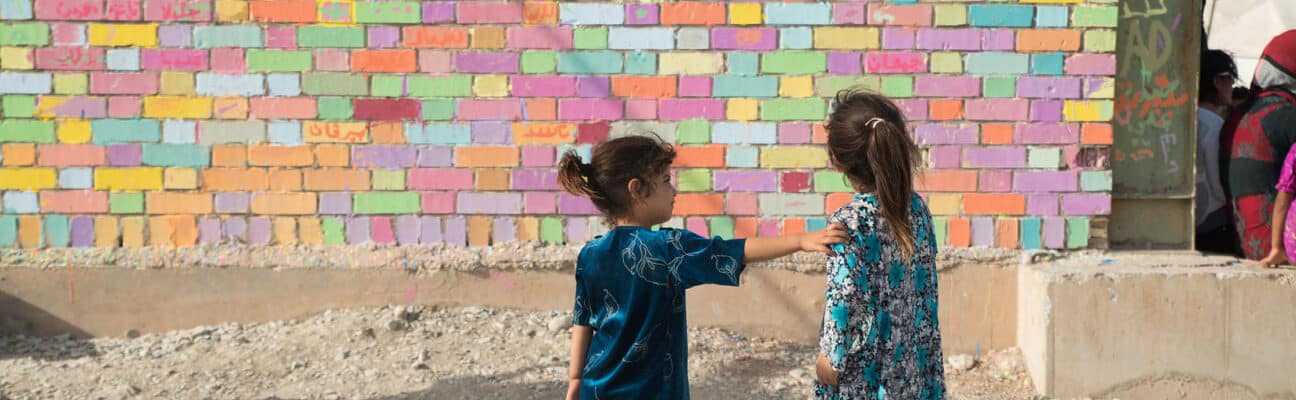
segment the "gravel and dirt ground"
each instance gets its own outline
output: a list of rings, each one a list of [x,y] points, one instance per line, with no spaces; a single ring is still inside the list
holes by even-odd
[[[37,338],[14,336],[0,338],[0,399],[464,399],[557,399],[565,394],[570,313],[521,311],[475,307],[434,308],[386,307],[331,311],[305,319],[246,325],[231,324],[141,336],[79,340],[67,337]],[[813,346],[761,338],[743,337],[720,329],[693,329],[690,333],[690,374],[693,399],[804,399],[811,391]],[[947,384],[951,399],[984,400],[1035,399],[1016,352],[1011,350],[986,354],[974,362],[966,355],[947,355]]]

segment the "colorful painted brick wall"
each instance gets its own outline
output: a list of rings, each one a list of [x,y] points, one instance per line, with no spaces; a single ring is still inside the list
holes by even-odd
[[[672,223],[704,234],[742,237],[821,228],[825,215],[849,199],[848,184],[827,166],[823,121],[829,95],[857,85],[895,97],[913,122],[913,133],[926,152],[928,167],[919,185],[937,218],[938,238],[945,245],[1014,248],[1101,248],[1111,201],[1111,172],[1105,164],[1111,141],[1118,6],[1111,0],[798,2],[677,2],[650,4],[458,1],[0,0],[0,191],[0,247],[187,246],[227,241],[255,244],[447,244],[480,246],[515,240],[580,243],[603,229],[590,202],[560,192],[555,181],[555,159],[570,148],[587,155],[593,143],[650,130],[677,144],[679,201]]]

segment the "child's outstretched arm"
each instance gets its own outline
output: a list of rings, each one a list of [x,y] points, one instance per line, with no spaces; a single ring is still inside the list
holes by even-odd
[[[1260,261],[1264,266],[1274,267],[1285,264],[1289,261],[1284,246],[1283,238],[1285,233],[1286,223],[1286,219],[1292,200],[1296,198],[1296,194],[1280,190],[1277,195],[1274,205],[1272,218],[1271,231],[1271,249],[1268,255]]]
[[[579,398],[579,391],[582,373],[585,367],[587,354],[593,331],[591,326],[576,325],[572,327],[572,346],[570,354],[571,358],[569,370],[569,386],[566,398],[568,400],[575,400]]]
[[[834,223],[819,231],[771,237],[756,237],[747,239],[744,248],[744,263],[752,263],[770,260],[800,251],[814,251],[832,254],[829,245],[843,243],[847,240],[847,236],[844,226]]]

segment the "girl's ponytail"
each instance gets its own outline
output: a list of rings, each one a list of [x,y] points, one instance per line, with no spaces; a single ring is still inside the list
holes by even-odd
[[[886,219],[894,234],[895,239],[906,260],[911,258],[917,246],[912,224],[909,218],[910,201],[913,194],[913,173],[922,159],[916,146],[907,133],[894,124],[875,117],[868,124],[872,126],[867,154],[868,166],[874,178],[877,197],[881,206],[880,211]]]
[[[559,164],[558,178],[558,182],[564,190],[574,195],[579,196],[587,197],[593,200],[601,200],[603,196],[600,193],[596,188],[594,183],[590,164],[583,163],[579,155],[574,150],[570,150],[563,154]]]

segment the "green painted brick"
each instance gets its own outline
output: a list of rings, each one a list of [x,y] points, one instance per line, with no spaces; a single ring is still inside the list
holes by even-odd
[[[653,53],[635,52],[626,55],[625,73],[639,75],[655,75],[657,72],[657,55]]]
[[[590,51],[588,52],[573,52],[560,54],[558,61],[558,72],[568,74],[617,74],[623,71],[623,57],[621,53],[609,51]]]
[[[945,217],[933,217],[933,228],[936,240],[938,246],[947,244],[947,235],[948,219]]]
[[[144,210],[144,194],[139,192],[131,193],[126,193],[109,193],[109,203],[110,213],[115,214],[141,214]]]
[[[1085,248],[1088,244],[1089,238],[1090,222],[1088,218],[1082,217],[1072,217],[1066,219],[1066,227],[1067,231],[1066,240],[1066,244],[1067,248]]]
[[[877,93],[880,89],[880,85],[881,79],[877,76],[824,76],[815,79],[816,95],[823,97],[831,97],[836,95],[840,91],[846,89],[864,90]]]
[[[369,96],[369,86],[365,75],[340,72],[319,72],[311,73],[303,73],[302,80],[302,92],[307,95],[314,96]]]
[[[44,232],[44,240],[46,244],[52,247],[67,247],[70,242],[70,233],[69,218],[64,215],[45,215],[43,219],[42,225]]]
[[[1089,30],[1084,33],[1083,40],[1085,51],[1090,52],[1113,52],[1116,50],[1117,36],[1115,30]]]
[[[199,48],[220,48],[227,47],[250,48],[258,48],[263,47],[262,30],[259,25],[224,25],[212,26],[195,26],[192,34],[194,47]]]
[[[1057,148],[1029,148],[1028,153],[1028,164],[1030,168],[1038,168],[1057,169],[1061,164],[1061,149]]]
[[[370,76],[370,88],[369,95],[377,97],[404,97],[404,92],[409,78],[405,75],[376,74]]]
[[[521,71],[525,74],[535,74],[552,73],[556,71],[558,53],[551,51],[526,51],[521,54],[520,60],[521,62]]]
[[[414,1],[358,1],[351,4],[355,11],[355,22],[362,24],[414,24],[421,23],[422,14],[420,2]]]
[[[424,120],[441,121],[449,120],[453,119],[456,108],[455,99],[428,99],[423,101],[422,106],[422,116]]]
[[[313,25],[306,25],[297,28],[297,45],[304,48],[361,48],[366,47],[366,35],[363,27],[327,26]]]
[[[773,97],[778,96],[779,80],[776,76],[721,76],[713,76],[712,83],[712,96],[717,97]]]
[[[376,169],[372,171],[372,190],[392,190],[394,191],[405,190],[405,170]]]
[[[734,239],[734,221],[732,217],[713,217],[709,219],[709,232],[712,237],[718,236],[724,239]]]
[[[987,77],[983,79],[983,93],[985,97],[996,98],[1010,98],[1015,97],[1016,77]]]
[[[179,167],[204,167],[210,165],[210,155],[211,147],[188,144],[159,144],[145,143],[142,150],[142,161],[144,165]]]
[[[353,212],[357,214],[412,214],[420,212],[420,198],[418,192],[368,192],[366,193],[354,193],[353,198]]]
[[[819,171],[814,174],[813,180],[814,192],[854,192],[853,188],[842,173],[834,171]]]
[[[6,118],[29,118],[33,116],[36,108],[36,97],[27,95],[5,95],[0,98],[0,113]]]
[[[562,243],[564,240],[562,219],[556,217],[545,217],[540,222],[540,235],[542,241],[550,243]]]
[[[91,121],[91,127],[93,143],[101,145],[107,144],[139,142],[146,143],[152,143],[159,142],[161,138],[161,126],[159,120],[149,119],[97,119]]]
[[[608,29],[605,27],[590,27],[588,28],[578,28],[574,29],[573,46],[576,49],[606,49],[608,46]]]
[[[1019,75],[1026,74],[1029,70],[1029,55],[1016,53],[987,52],[969,54],[966,59],[966,70],[968,74],[975,75]]]
[[[10,215],[0,215],[0,247],[5,247],[13,245],[17,242],[17,217]]]
[[[441,97],[468,97],[472,95],[472,77],[467,75],[429,76],[423,75],[374,75],[371,79],[371,95],[377,97],[414,97],[418,98]]]
[[[55,121],[48,121],[25,119],[4,119],[0,121],[0,143],[11,142],[20,142],[53,143],[55,140]]]
[[[50,42],[50,28],[48,24],[42,23],[16,23],[12,24],[4,24],[0,25],[0,45],[7,46],[47,46]]]
[[[934,6],[935,18],[935,26],[960,26],[967,25],[967,9],[965,5],[957,4],[939,4]]]
[[[1078,6],[1074,8],[1073,17],[1073,27],[1110,27],[1115,28],[1118,23],[1118,6],[1096,6],[1092,7],[1086,6]]]
[[[353,113],[352,102],[350,98],[336,97],[321,97],[317,99],[318,115],[321,120],[347,120],[352,118]]]
[[[727,73],[731,75],[750,76],[754,76],[758,74],[759,60],[759,54],[750,52],[731,52],[726,54],[727,64]]]
[[[682,144],[706,144],[711,142],[711,123],[707,120],[694,119],[680,122],[677,125],[677,139]]]
[[[708,169],[688,169],[678,172],[677,177],[678,187],[681,192],[693,192],[710,191],[712,187],[711,171]]]
[[[763,100],[760,105],[760,116],[762,120],[783,121],[793,120],[822,121],[826,115],[826,99],[817,98],[793,99],[780,98]]]
[[[913,97],[914,87],[914,81],[912,76],[886,76],[881,79],[881,90],[883,95],[895,98],[902,98]]]
[[[943,74],[957,74],[963,72],[963,57],[961,53],[949,52],[935,52],[930,54],[930,68],[932,73]]]
[[[813,74],[825,72],[827,59],[825,52],[805,51],[780,51],[763,54],[761,60],[761,71],[765,73],[782,74]]]
[[[310,70],[313,65],[311,52],[307,50],[250,49],[246,53],[248,72],[297,72]]]
[[[344,222],[339,218],[330,218],[322,218],[321,228],[323,235],[324,244],[335,245],[346,244],[344,226]]]
[[[1112,190],[1112,175],[1111,171],[1082,171],[1080,174],[1080,186],[1083,191],[1091,191],[1106,192]]]

